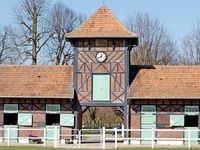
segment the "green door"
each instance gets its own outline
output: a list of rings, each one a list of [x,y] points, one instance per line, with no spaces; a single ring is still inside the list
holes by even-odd
[[[55,137],[55,130],[55,126],[46,126],[46,140],[51,141],[53,141]],[[60,134],[60,129],[58,126],[57,130],[58,129],[56,132],[57,132],[57,137],[59,140]]]
[[[185,144],[188,144],[188,140],[189,140],[188,138],[189,134],[188,136],[189,132],[188,130],[192,130],[190,132],[191,141],[191,144],[198,144],[198,127],[185,127],[185,131],[186,130],[184,134],[185,140]]]
[[[156,106],[154,105],[143,105],[141,111],[142,115],[141,116],[141,129],[143,129],[141,133],[141,138],[145,138],[142,140],[141,139],[141,144],[151,144],[152,132],[152,128],[156,129]],[[155,133],[156,132],[152,133],[155,134]],[[155,135],[154,136],[155,138]]]
[[[156,123],[156,115],[142,115],[141,122],[142,126],[148,125],[149,126],[155,125]]]
[[[93,101],[109,101],[110,99],[110,75],[108,74],[93,74],[93,81],[92,79],[93,85],[92,83],[93,94],[92,92]]]
[[[155,130],[156,126],[156,115],[142,115],[141,118],[141,129],[143,129],[141,133],[141,138],[144,138],[141,142],[143,144],[151,144],[152,132],[152,128],[154,128]],[[147,138],[146,140],[145,138]]]
[[[16,125],[4,125],[4,133],[5,141],[7,141],[8,137],[8,127],[9,129],[9,136],[10,142],[17,142],[18,140],[18,126]]]

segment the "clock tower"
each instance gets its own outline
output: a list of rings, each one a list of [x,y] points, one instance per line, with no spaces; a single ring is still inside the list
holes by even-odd
[[[85,107],[95,106],[106,107],[118,107],[123,112],[124,116],[124,123],[127,128],[128,123],[127,116],[128,109],[127,98],[127,91],[129,76],[129,53],[132,48],[138,44],[138,40],[137,36],[133,33],[128,31],[118,20],[104,4],[84,23],[78,28],[70,33],[66,34],[66,39],[73,44],[75,48],[74,55],[74,81],[76,98],[75,99],[82,108]]]

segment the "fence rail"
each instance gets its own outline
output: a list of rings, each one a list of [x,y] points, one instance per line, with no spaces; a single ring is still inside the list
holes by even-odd
[[[200,130],[198,129],[155,129],[154,128],[148,129],[116,129],[118,128],[111,129],[107,129],[103,127],[102,129],[80,129],[82,130],[74,129],[62,129],[56,126],[52,128],[11,128],[13,127],[0,128],[0,143],[5,144],[8,146],[20,144],[39,144],[44,147],[48,146],[52,146],[56,148],[59,147],[66,147],[71,146],[77,148],[84,148],[84,144],[88,144],[88,143],[92,144],[96,146],[96,148],[100,148],[104,149],[108,147],[118,148],[119,147],[123,147],[123,144],[127,144],[126,147],[129,146],[129,147],[133,144],[144,144],[152,148],[153,148],[157,145],[170,145],[170,143],[173,145],[185,145],[189,150],[193,145],[198,146],[200,143]]]

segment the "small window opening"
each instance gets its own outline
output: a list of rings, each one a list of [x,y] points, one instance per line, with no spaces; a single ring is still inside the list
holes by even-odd
[[[185,124],[184,122],[185,126],[186,127],[198,127],[198,115],[185,115]]]
[[[60,121],[60,114],[46,114],[46,125],[59,125]]]
[[[18,115],[16,114],[4,114],[4,125],[17,125],[18,123]]]

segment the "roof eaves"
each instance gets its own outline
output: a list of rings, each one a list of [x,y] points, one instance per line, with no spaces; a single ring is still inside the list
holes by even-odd
[[[200,97],[135,97],[129,96],[126,98],[131,99],[136,99],[134,100],[140,99],[150,99],[148,100],[154,99],[152,100],[157,99],[162,99],[160,100],[167,99],[165,100],[170,99],[179,99],[184,100],[191,99],[195,99],[199,100],[200,98]]]
[[[18,99],[23,98],[27,98],[36,99],[36,98],[40,99],[44,98],[49,99],[72,99],[75,97],[71,96],[0,96],[0,98],[17,98]]]
[[[138,36],[67,36],[66,39],[77,39],[81,38],[79,39],[86,38],[119,38],[132,39],[138,38]]]

